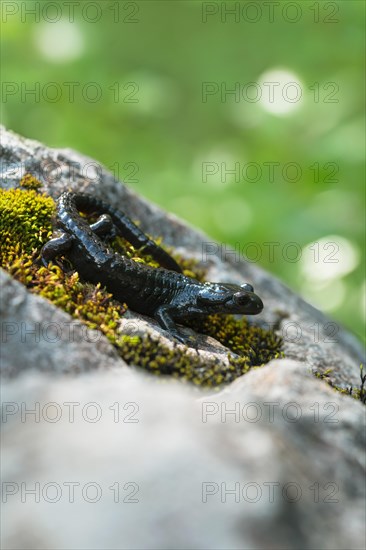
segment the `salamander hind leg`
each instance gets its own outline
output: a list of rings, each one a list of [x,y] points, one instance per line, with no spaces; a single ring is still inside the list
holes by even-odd
[[[155,260],[159,262],[162,267],[179,273],[183,272],[181,268],[173,258],[168,253],[145,234],[137,225],[132,222],[132,220],[123,213],[113,209],[108,209],[114,223],[118,229],[121,236],[122,236],[136,248],[140,248],[152,256]]]
[[[158,261],[162,267],[169,270],[174,271],[178,273],[182,273],[182,269],[177,263],[170,255],[168,252],[167,252],[153,241],[149,239],[144,246],[145,251],[149,253],[152,257]]]
[[[105,237],[111,239],[115,237],[117,233],[111,217],[111,216],[107,214],[102,214],[95,223],[91,224],[90,227],[93,232],[100,237]]]

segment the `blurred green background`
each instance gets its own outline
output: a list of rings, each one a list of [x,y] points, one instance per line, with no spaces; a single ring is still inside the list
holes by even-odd
[[[99,160],[140,193],[204,231],[213,238],[239,248],[310,301],[363,338],[365,290],[364,240],[364,87],[363,78],[364,2],[351,0],[336,2],[234,2],[166,1],[32,2],[2,2],[2,121],[10,129],[55,147],[71,147]],[[270,243],[276,243],[270,255]]]

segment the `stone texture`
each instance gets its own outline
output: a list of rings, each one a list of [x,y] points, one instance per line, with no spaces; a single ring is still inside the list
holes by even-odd
[[[35,141],[23,138],[1,127],[1,161],[0,180],[3,188],[16,187],[24,173],[30,172],[38,177],[44,185],[43,190],[56,199],[66,189],[91,193],[125,210],[134,219],[140,220],[143,229],[153,235],[162,236],[167,244],[175,246],[177,250],[188,257],[200,258],[205,257],[209,280],[252,283],[266,305],[263,313],[252,321],[266,327],[270,324],[284,339],[284,352],[287,357],[303,361],[312,370],[321,373],[333,369],[328,378],[340,387],[359,386],[359,364],[364,361],[364,353],[356,338],[336,324],[332,325],[334,332],[327,334],[327,325],[331,320],[306,302],[275,278],[256,265],[241,260],[235,262],[235,256],[227,255],[227,261],[222,260],[219,247],[217,254],[206,257],[207,244],[211,239],[138,195],[119,182],[95,160],[68,149],[51,149]],[[205,338],[200,340],[200,347],[207,350]],[[319,327],[319,336],[314,336],[314,324]],[[155,323],[147,320],[152,330],[158,329]],[[212,342],[207,349],[212,352]],[[136,324],[141,317],[137,316]]]
[[[40,374],[25,374],[3,384],[3,440],[2,477],[5,502],[2,515],[4,549],[42,548],[47,549],[229,549],[363,549],[365,540],[365,451],[364,406],[352,398],[340,395],[310,374],[303,361],[277,360],[242,377],[219,395],[200,395],[176,382],[160,382],[131,369],[85,373],[71,382],[69,377],[55,378]],[[39,417],[24,414],[24,408],[34,409],[39,406]],[[74,482],[74,502],[70,502],[70,482]],[[36,488],[39,501],[25,491]],[[70,414],[71,406],[64,403],[75,403],[73,423]]]
[[[266,327],[269,323],[284,340],[285,359],[274,361],[238,379],[219,394],[197,391],[178,381],[162,381],[125,365],[105,338],[95,331],[88,331],[46,300],[30,293],[2,271],[2,409],[3,417],[2,484],[3,494],[2,545],[3,549],[106,549],[299,549],[360,549],[365,547],[365,410],[361,403],[336,392],[310,373],[331,370],[330,379],[339,386],[359,386],[359,366],[363,359],[363,349],[354,337],[339,327],[332,342],[325,329],[330,320],[269,274],[253,264],[233,261],[233,256],[223,261],[219,253],[207,259],[208,276],[210,280],[252,283],[266,305],[263,313],[252,321]],[[56,198],[66,189],[89,192],[124,209],[152,235],[160,236],[186,256],[201,259],[205,245],[212,240],[127,189],[94,161],[73,151],[51,149],[1,128],[1,185],[6,188],[16,187],[24,173],[31,172],[43,182],[45,191]],[[167,336],[151,319],[128,312],[120,325],[125,332],[150,333],[167,343]],[[198,353],[226,362],[228,352],[212,338],[198,337]],[[38,343],[32,335],[25,337],[25,329],[34,328],[39,323],[49,328]],[[52,343],[54,323],[64,329]],[[319,325],[319,342],[314,340],[313,324]],[[75,483],[74,498],[70,503],[71,483]],[[76,327],[70,339],[68,326]],[[92,502],[98,490],[101,498]],[[33,488],[37,494],[26,493]]]
[[[78,373],[90,370],[127,367],[103,334],[99,332],[88,328],[51,303],[39,296],[29,293],[24,286],[8,275],[4,270],[0,269],[0,284],[1,290],[0,303],[2,352],[1,357],[1,371],[3,376],[16,376],[20,372],[31,368],[56,373]]]

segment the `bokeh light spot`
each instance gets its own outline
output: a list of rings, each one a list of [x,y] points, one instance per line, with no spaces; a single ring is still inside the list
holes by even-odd
[[[310,243],[304,247],[302,257],[300,263],[300,270],[306,281],[319,282],[324,282],[338,279],[354,270],[357,266],[360,260],[360,254],[358,248],[346,238],[335,235],[330,235]]]
[[[342,304],[346,295],[346,284],[341,279],[335,279],[335,280],[319,283],[309,283],[309,281],[302,285],[302,293],[305,298],[316,307],[320,308],[321,310],[329,312],[338,309]]]
[[[299,108],[303,101],[303,86],[298,76],[290,71],[281,69],[276,69],[264,72],[259,78],[260,94],[259,105],[266,111],[279,116],[290,114]]]
[[[60,63],[70,61],[79,58],[82,54],[84,50],[84,42],[82,33],[78,24],[61,20],[54,23],[46,23],[36,27],[36,31],[34,35],[36,46],[43,57],[51,61]]]

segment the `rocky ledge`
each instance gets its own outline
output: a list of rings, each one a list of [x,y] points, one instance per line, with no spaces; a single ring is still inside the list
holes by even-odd
[[[360,397],[360,364],[364,362],[362,347],[353,336],[341,328],[329,335],[329,319],[261,268],[243,261],[224,261],[212,253],[203,265],[202,257],[209,238],[132,192],[92,159],[70,150],[56,150],[1,129],[1,187],[5,190],[18,189],[25,174],[33,174],[42,184],[41,190],[55,200],[65,189],[90,193],[122,208],[149,234],[163,239],[163,243],[206,271],[206,280],[252,283],[266,305],[262,314],[250,321],[251,330],[258,330],[259,336],[270,329],[281,346],[279,357],[236,378],[217,394],[174,379],[153,377],[135,365],[131,345],[127,360],[97,323],[88,326],[41,295],[19,282],[16,272],[1,271],[3,435],[3,548],[218,548],[359,549],[365,545],[365,439],[363,403],[345,393]],[[149,336],[150,347],[172,350],[171,361],[185,353],[186,365],[199,363],[225,371],[234,352],[210,336],[197,334],[197,351],[175,346],[153,320],[127,311],[118,320],[120,335]],[[314,324],[320,329],[314,342]],[[37,333],[38,327],[46,327],[46,332]]]

